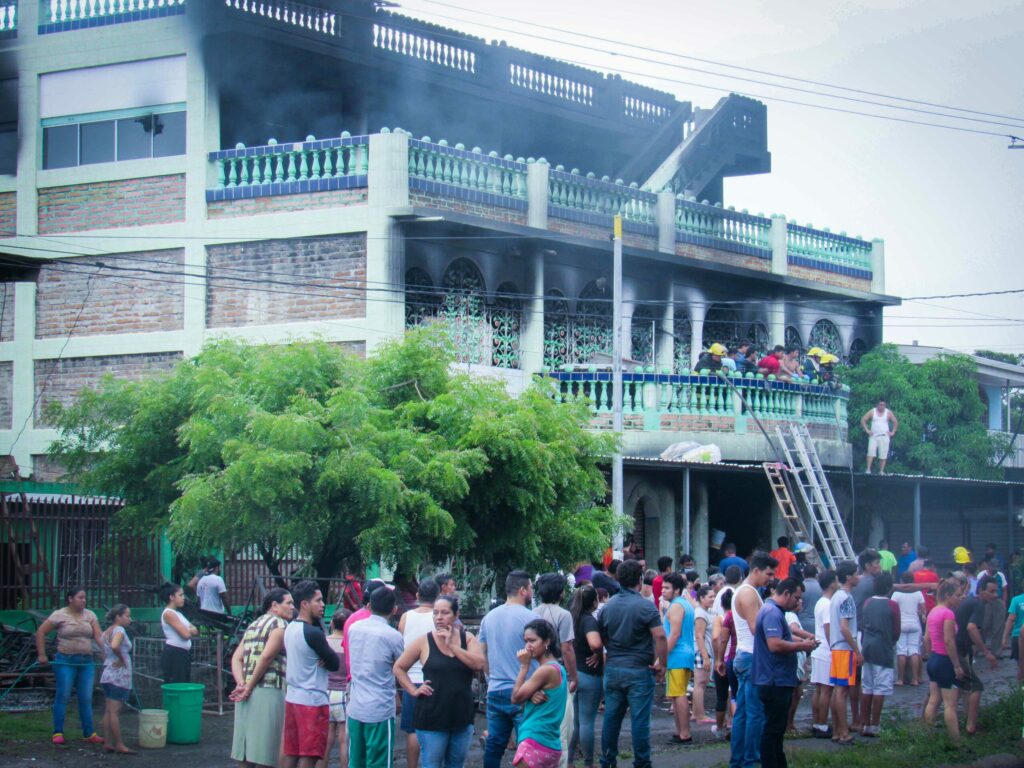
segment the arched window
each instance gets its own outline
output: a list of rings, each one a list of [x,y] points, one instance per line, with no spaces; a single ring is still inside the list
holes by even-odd
[[[488,324],[485,315],[485,288],[483,278],[476,266],[469,259],[460,258],[450,264],[444,275],[443,284],[445,295],[440,314],[448,326],[459,362],[480,364],[484,359],[484,345],[488,332]]]
[[[496,367],[516,369],[520,367],[520,338],[522,322],[522,311],[518,288],[514,283],[506,282],[499,286],[495,303],[490,312],[491,350],[491,364]]]
[[[611,293],[606,284],[599,286],[596,281],[590,281],[580,294],[574,319],[572,340],[574,362],[583,363],[590,362],[598,353],[612,354],[612,316]]]
[[[405,279],[405,327],[409,329],[429,324],[437,318],[441,301],[440,293],[434,286],[428,274],[422,268],[414,267],[407,271]]]
[[[652,366],[656,363],[655,356],[657,341],[657,310],[649,305],[640,304],[635,307],[631,325],[631,345],[632,349],[631,358],[644,366]]]
[[[847,364],[851,366],[855,366],[859,363],[861,358],[867,351],[867,346],[863,339],[859,338],[855,338],[851,344],[847,360]]]
[[[801,335],[798,329],[793,326],[788,326],[785,328],[784,343],[786,347],[795,346],[802,349],[803,345]]]
[[[548,290],[544,303],[544,366],[553,369],[570,362],[570,342],[571,334],[568,303],[562,293],[556,289]]]
[[[692,364],[691,359],[691,347],[692,329],[688,313],[685,309],[677,308],[674,313],[673,329],[674,343],[674,373],[679,373],[690,370]]]
[[[760,321],[750,324],[747,330],[747,339],[752,342],[755,350],[763,354],[768,348],[770,341],[769,331],[766,325]]]
[[[715,305],[708,309],[703,326],[702,343],[703,349],[707,349],[712,343],[720,343],[732,348],[738,344],[741,329],[737,313],[732,309]]]
[[[826,319],[821,319],[814,324],[809,337],[809,345],[812,347],[819,347],[827,352],[835,355],[840,358],[844,357],[844,352],[840,335],[838,329],[834,323]]]

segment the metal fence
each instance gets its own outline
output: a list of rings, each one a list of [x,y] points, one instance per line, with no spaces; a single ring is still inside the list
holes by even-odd
[[[234,685],[230,667],[230,649],[225,638],[219,634],[196,637],[192,642],[191,682],[204,684],[203,710],[208,713],[224,714],[234,706],[226,697]],[[163,705],[161,687],[163,683],[160,662],[165,643],[162,637],[138,637],[133,641],[134,685],[137,700],[133,696],[131,703],[142,708],[159,708]]]

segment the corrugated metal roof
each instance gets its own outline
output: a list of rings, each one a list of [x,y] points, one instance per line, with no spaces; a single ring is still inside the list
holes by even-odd
[[[763,472],[762,463],[733,463],[721,462],[717,463],[668,461],[658,457],[640,456],[623,456],[624,462],[640,466],[647,465],[652,467],[665,469],[686,468],[719,471]],[[1024,482],[951,477],[896,473],[888,473],[884,476],[873,473],[869,475],[864,472],[854,472],[856,478],[871,478],[883,482],[892,480],[916,482],[921,481],[944,483],[1014,487],[1024,487]],[[827,474],[849,474],[848,470],[841,468],[826,468]]]

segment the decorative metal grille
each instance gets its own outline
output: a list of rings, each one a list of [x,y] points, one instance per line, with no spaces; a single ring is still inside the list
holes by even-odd
[[[851,344],[847,361],[848,365],[855,366],[859,364],[861,358],[867,351],[867,346],[863,339],[855,338]]]
[[[702,343],[703,349],[707,349],[712,343],[721,343],[731,348],[738,344],[740,333],[740,324],[737,314],[734,310],[716,306],[708,308],[703,327]]]
[[[446,270],[443,281],[445,296],[440,315],[447,322],[458,362],[478,364],[484,360],[485,343],[489,333],[484,301],[485,291],[483,278],[474,264],[466,259],[456,259]]]
[[[407,271],[405,281],[405,328],[410,329],[429,324],[437,318],[440,306],[440,296],[427,273],[418,267],[413,267]]]
[[[651,366],[655,364],[657,320],[653,309],[647,306],[641,305],[635,309],[631,324],[631,358],[644,366]]]
[[[571,335],[568,304],[563,294],[557,290],[548,290],[544,305],[544,365],[549,368],[556,368],[570,362],[570,343]]]
[[[754,345],[754,349],[759,352],[763,352],[767,350],[770,342],[769,330],[765,324],[761,322],[755,322],[750,325],[747,330],[747,339]]]
[[[521,302],[517,297],[519,290],[513,283],[501,283],[498,289],[498,298],[490,311],[491,351],[491,365],[495,367],[517,369],[520,365],[522,313]]]
[[[843,357],[843,350],[841,338],[838,330],[834,323],[826,319],[821,319],[814,324],[809,337],[809,345],[812,347],[816,346],[838,357]]]
[[[785,330],[785,346],[795,346],[803,348],[802,338],[798,329],[792,326],[787,326]]]
[[[599,288],[595,281],[591,281],[584,288],[577,303],[577,309],[573,325],[572,341],[574,362],[583,363],[589,362],[599,353],[612,354],[612,308],[607,288]]]
[[[674,372],[678,374],[691,369],[691,348],[692,328],[687,312],[681,309],[677,309],[674,314],[673,328],[674,344]]]

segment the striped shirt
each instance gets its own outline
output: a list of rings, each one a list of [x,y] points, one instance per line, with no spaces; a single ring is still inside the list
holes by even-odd
[[[242,661],[244,676],[247,681],[252,676],[272,632],[277,629],[285,629],[287,625],[286,620],[267,612],[252,622],[246,630],[242,639],[243,653]],[[279,689],[285,686],[285,655],[280,651],[256,686]]]

